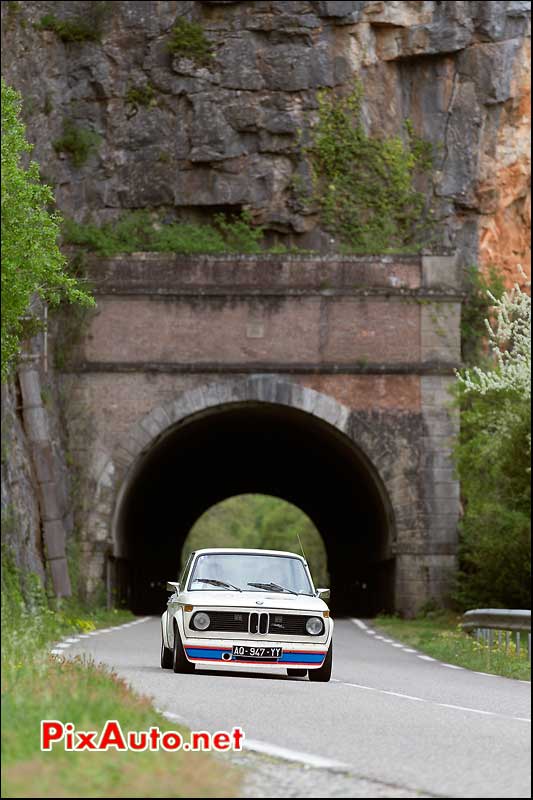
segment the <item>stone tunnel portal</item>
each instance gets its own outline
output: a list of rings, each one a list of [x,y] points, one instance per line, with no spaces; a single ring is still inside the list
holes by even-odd
[[[111,580],[116,601],[138,613],[163,613],[166,601],[165,581],[177,578],[181,549],[194,522],[211,506],[231,496],[247,493],[269,494],[289,501],[307,513],[321,533],[326,546],[331,582],[331,608],[337,614],[369,616],[394,609],[394,559],[391,552],[392,514],[382,486],[369,460],[345,434],[308,412],[275,403],[245,402],[216,407],[193,415],[163,433],[138,460],[131,471],[117,504],[114,527],[116,554]]]

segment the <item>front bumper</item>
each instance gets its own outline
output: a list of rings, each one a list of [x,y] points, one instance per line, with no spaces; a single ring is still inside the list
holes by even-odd
[[[237,664],[248,668],[291,667],[312,669],[321,667],[327,653],[329,643],[304,644],[296,642],[264,640],[260,642],[256,639],[221,640],[213,639],[184,639],[183,644],[185,653],[188,660],[195,664],[228,665]],[[270,647],[282,647],[283,654],[281,658],[274,661],[257,659],[252,660],[233,658],[233,645],[256,647],[261,644]]]

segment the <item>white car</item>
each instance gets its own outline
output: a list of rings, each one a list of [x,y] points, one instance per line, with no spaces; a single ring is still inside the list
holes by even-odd
[[[323,598],[329,599],[329,589],[315,589],[305,558],[289,552],[248,549],[211,548],[199,550],[191,554],[178,582],[169,582],[166,587],[172,593],[162,619],[161,667],[179,673],[193,672],[196,665],[210,667],[230,664],[259,669],[285,667],[289,676],[302,677],[308,674],[311,681],[330,681],[332,662],[332,637],[334,624]]]

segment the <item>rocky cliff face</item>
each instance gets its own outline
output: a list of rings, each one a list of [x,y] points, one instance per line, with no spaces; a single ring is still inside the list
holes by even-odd
[[[458,248],[465,262],[479,259],[513,271],[517,262],[528,263],[529,89],[528,2],[288,2],[31,2],[2,4],[5,78],[25,95],[29,137],[36,143],[35,155],[46,177],[55,184],[59,208],[77,218],[113,219],[124,209],[156,207],[168,215],[201,218],[217,210],[250,209],[256,219],[296,244],[327,250],[329,239],[321,230],[319,217],[294,203],[293,182],[309,180],[302,148],[317,114],[317,90],[348,91],[359,78],[365,90],[364,118],[371,133],[399,133],[406,118],[413,120],[416,132],[435,144],[438,154],[432,189],[437,215],[442,224],[442,244]],[[199,24],[214,56],[206,62],[171,54],[167,46],[171,30],[179,17]],[[65,119],[102,137],[85,163],[77,166],[53,145],[63,134]],[[100,32],[99,40],[63,41],[56,27],[42,23],[47,14],[76,23],[82,18]]]

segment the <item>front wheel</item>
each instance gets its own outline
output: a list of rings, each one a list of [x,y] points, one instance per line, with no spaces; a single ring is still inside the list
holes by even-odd
[[[331,643],[323,663],[318,669],[309,669],[309,680],[316,682],[329,682],[331,677],[332,667],[332,655],[333,647]]]
[[[307,669],[289,668],[288,667],[287,672],[287,673],[289,677],[304,677],[307,675],[308,671]]]
[[[177,625],[174,632],[173,662],[172,667],[174,672],[183,674],[186,673],[191,673],[195,671],[195,667],[194,663],[189,662],[185,654],[185,653]]]

